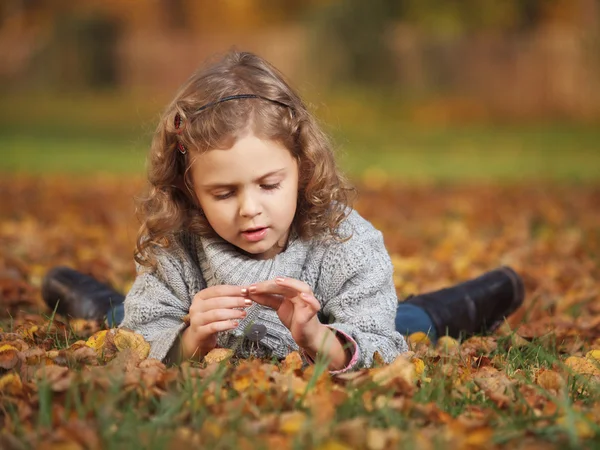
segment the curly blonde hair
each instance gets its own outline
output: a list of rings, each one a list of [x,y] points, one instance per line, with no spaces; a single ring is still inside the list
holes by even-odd
[[[281,73],[264,59],[247,52],[230,52],[217,62],[193,74],[183,85],[163,113],[153,138],[148,161],[148,195],[139,201],[138,214],[142,224],[138,234],[134,260],[145,266],[154,266],[156,247],[168,247],[172,238],[184,231],[205,235],[214,233],[201,211],[193,190],[190,171],[191,154],[216,149],[230,149],[243,132],[250,130],[259,138],[278,142],[290,151],[299,164],[299,181],[297,207],[292,226],[299,238],[324,238],[345,239],[337,233],[339,225],[345,219],[354,191],[337,168],[331,144],[300,98],[287,83]],[[229,96],[251,94],[263,97],[221,102],[199,111],[201,107]],[[187,150],[185,154],[178,150],[182,147]]]

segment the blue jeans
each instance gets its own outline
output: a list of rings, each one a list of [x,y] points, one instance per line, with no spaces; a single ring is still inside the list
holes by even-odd
[[[398,306],[396,314],[395,323],[396,330],[402,334],[407,335],[420,331],[428,334],[431,341],[435,342],[437,338],[434,325],[429,315],[421,308],[409,303],[401,302]],[[107,315],[107,323],[109,327],[116,327],[123,321],[124,315],[124,304],[119,304],[112,308]]]
[[[106,320],[107,324],[109,328],[113,328],[119,326],[122,321],[123,321],[124,317],[124,302],[111,308],[108,312]]]
[[[416,332],[422,332],[428,335],[430,340],[435,343],[437,339],[437,334],[433,323],[430,317],[425,310],[415,305],[409,303],[401,302],[398,306],[396,313],[395,324],[396,330],[402,334],[407,336]]]

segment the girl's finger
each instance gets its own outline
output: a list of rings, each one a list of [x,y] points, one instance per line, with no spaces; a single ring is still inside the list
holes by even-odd
[[[306,304],[309,307],[316,312],[320,310],[321,308],[320,302],[316,299],[313,294],[304,293],[300,293],[300,297]]]
[[[191,310],[199,312],[205,312],[216,309],[237,308],[245,308],[251,306],[253,303],[251,299],[242,297],[217,297],[201,301],[195,302],[190,309]]]
[[[261,294],[253,294],[249,294],[251,300],[263,306],[276,310],[278,310],[284,300],[284,296],[279,294],[267,294],[269,293]]]
[[[302,281],[292,278],[281,277],[277,277],[274,281],[279,286],[286,287],[286,288],[295,290],[300,293],[305,293],[312,294],[312,290],[309,285]]]
[[[243,297],[245,294],[245,288],[240,286],[228,285],[218,285],[210,287],[204,289],[195,294],[193,301],[200,301],[218,297]]]
[[[190,320],[191,326],[198,327],[204,326],[211,323],[223,321],[228,320],[240,320],[246,317],[247,313],[245,310],[227,309],[214,309],[204,313],[191,315]]]
[[[274,280],[269,280],[258,283],[255,283],[249,286],[248,286],[247,290],[250,295],[257,294],[269,294],[286,295],[290,295],[290,290],[282,286],[277,285]]]
[[[311,288],[303,282],[289,278],[278,279],[270,280],[259,283],[256,283],[248,287],[248,292],[251,294],[279,294],[288,297],[297,295],[301,292],[312,293]]]
[[[223,321],[213,322],[197,328],[196,331],[197,334],[200,339],[205,339],[214,334],[220,332],[226,331],[237,328],[240,322],[236,320],[225,320]]]

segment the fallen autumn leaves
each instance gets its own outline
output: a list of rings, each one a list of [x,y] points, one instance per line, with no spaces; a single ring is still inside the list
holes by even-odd
[[[410,336],[412,351],[390,364],[330,377],[321,364],[304,369],[296,352],[280,363],[256,360],[234,361],[227,352],[214,352],[202,366],[186,363],[174,368],[147,358],[147,344],[136,335],[123,330],[101,330],[96,323],[51,318],[40,306],[39,282],[46,269],[59,263],[75,266],[125,291],[134,276],[131,253],[135,230],[132,197],[141,183],[113,179],[71,182],[18,178],[0,181],[0,298],[5,319],[0,337],[0,389],[2,430],[0,448],[173,448],[196,445],[218,448],[356,448],[379,449],[400,446],[407,448],[535,448],[576,447],[598,441],[600,324],[598,256],[600,252],[600,190],[589,187],[417,187],[365,189],[357,208],[383,231],[396,269],[396,283],[400,297],[448,285],[504,263],[511,265],[524,274],[528,293],[526,307],[494,336],[474,337],[460,343],[446,337],[433,346],[424,335]]]

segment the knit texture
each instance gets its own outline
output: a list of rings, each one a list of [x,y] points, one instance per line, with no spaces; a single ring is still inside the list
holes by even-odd
[[[358,345],[358,366],[371,367],[375,351],[387,362],[393,361],[397,355],[408,349],[403,336],[395,330],[397,299],[392,277],[393,267],[385,247],[381,233],[354,210],[340,225],[340,234],[351,238],[345,242],[308,240],[291,237],[286,249],[270,260],[255,260],[218,236],[207,238],[185,233],[176,236],[169,247],[158,249],[156,269],[149,270],[138,265],[138,275],[125,300],[125,318],[120,326],[139,332],[151,345],[150,357],[163,360],[186,326],[182,319],[187,315],[195,294],[208,287],[224,284],[244,286],[282,276],[298,279],[308,284],[321,304],[327,325],[352,337]],[[283,358],[298,348],[289,331],[280,321],[275,311],[255,303],[247,309],[248,314],[235,330],[219,333],[217,339],[219,347],[232,348],[239,357]],[[266,326],[266,335],[258,342],[247,339],[244,332],[257,323]]]

